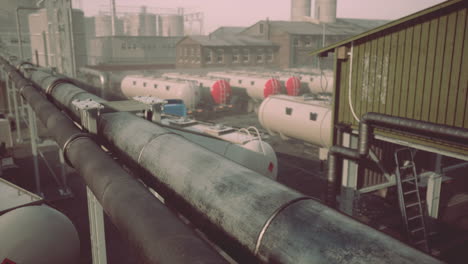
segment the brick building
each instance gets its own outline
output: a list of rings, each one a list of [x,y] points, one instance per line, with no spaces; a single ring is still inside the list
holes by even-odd
[[[262,66],[273,67],[279,65],[278,55],[279,47],[270,40],[261,39],[249,36],[233,35],[231,36],[227,35],[222,37],[200,36],[187,36],[177,43],[176,48],[176,68],[198,68],[213,67]]]
[[[274,21],[262,20],[247,28],[239,34],[255,37],[261,39],[269,40],[280,47],[278,54],[279,66],[283,68],[318,65],[317,58],[309,55],[312,51],[358,34],[375,27],[382,25],[388,21],[380,20],[347,19],[337,19],[335,23],[318,23],[303,21]],[[330,58],[322,62],[322,66],[332,67]]]

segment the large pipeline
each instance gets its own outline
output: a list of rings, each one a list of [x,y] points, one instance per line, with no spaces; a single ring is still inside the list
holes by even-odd
[[[49,102],[26,80],[11,66],[3,60],[0,61],[20,92],[37,114],[39,118],[61,147],[69,163],[77,170],[103,207],[107,214],[122,234],[139,253],[144,263],[226,263],[226,261],[184,224],[158,200],[139,182],[124,170],[92,140],[88,134],[82,132],[75,127],[70,119],[65,116],[54,106]]]
[[[206,220],[207,225],[214,226],[263,262],[276,263],[439,263],[439,261],[388,236],[280,184],[243,167],[182,138],[154,124],[128,113],[103,113],[98,120],[98,133],[106,143],[106,147],[121,155],[126,162],[138,165],[141,170],[151,177],[152,181],[146,181],[163,193],[176,197],[184,202],[198,215]],[[61,90],[70,91],[78,88],[63,82],[50,85],[51,89],[42,87],[54,100],[56,105],[63,107],[67,112],[74,113],[69,104],[73,98],[60,96]],[[85,98],[84,94],[76,92],[76,97]],[[206,226],[198,226],[203,230]],[[75,156],[70,153],[70,159]]]
[[[337,183],[338,171],[337,167],[340,162],[341,158],[345,158],[353,160],[359,160],[366,157],[369,153],[370,141],[372,137],[374,127],[379,127],[386,128],[398,131],[407,132],[426,137],[433,137],[438,138],[458,144],[464,145],[468,145],[468,130],[463,128],[459,128],[422,121],[370,112],[362,116],[359,127],[358,149],[353,149],[337,145],[333,146],[329,149],[328,166],[328,178],[327,176],[328,186],[326,201],[328,205],[335,206],[336,192],[338,189]]]

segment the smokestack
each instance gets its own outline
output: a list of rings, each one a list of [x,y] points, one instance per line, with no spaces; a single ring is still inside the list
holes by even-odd
[[[310,17],[311,13],[311,0],[291,0],[291,16],[290,20],[293,21],[304,21],[304,17]]]
[[[115,36],[116,34],[116,13],[115,0],[111,0],[110,2],[111,8],[111,20],[112,36]]]
[[[321,22],[322,23],[334,23],[336,22],[337,0],[315,0],[315,18]]]

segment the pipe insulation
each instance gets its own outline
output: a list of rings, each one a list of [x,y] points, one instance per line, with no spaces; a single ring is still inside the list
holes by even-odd
[[[120,155],[127,164],[137,165],[144,174],[138,176],[149,176],[154,180],[147,183],[163,193],[168,193],[182,200],[207,221],[207,226],[198,226],[202,229],[213,226],[220,230],[258,258],[261,262],[278,263],[441,263],[435,259],[316,201],[205,149],[152,123],[125,112],[101,114],[98,120],[98,134],[103,140],[107,148]],[[78,137],[70,146],[67,155],[71,162],[83,173],[105,170],[107,166],[99,163],[93,153],[99,150],[87,146],[88,138]],[[110,199],[115,196],[127,207],[139,206],[134,197],[119,197],[118,192],[128,193],[123,189],[110,191],[105,180],[100,180],[101,177],[84,176],[100,193],[97,199]],[[72,85],[65,83],[57,83],[49,94],[57,104],[66,110],[68,102],[63,98],[59,100],[53,96],[61,94],[61,89],[70,90]],[[141,219],[144,215],[128,212],[132,216],[136,215],[132,222],[144,231],[154,225]],[[108,210],[111,216],[124,211]],[[93,181],[101,181],[98,186]],[[94,160],[86,160],[88,156]],[[109,207],[104,200],[103,205]],[[121,223],[127,223],[125,218]]]
[[[228,160],[180,137],[154,124],[129,113],[118,112],[101,115],[98,126],[99,135],[108,142],[108,147],[119,154],[128,162],[137,164],[157,182],[158,189],[167,189],[186,202],[200,214],[207,218],[209,223],[216,226],[265,263],[437,263],[438,261],[336,211],[314,200]]]
[[[39,118],[62,148],[68,160],[83,178],[86,184],[92,191],[103,207],[106,213],[117,227],[123,236],[139,253],[144,263],[227,263],[222,257],[203,241],[188,227],[184,224],[158,200],[137,180],[125,171],[91,139],[88,134],[83,133],[75,127],[70,119],[49,102],[13,68],[8,66],[4,67],[9,73],[22,95],[36,112]]]

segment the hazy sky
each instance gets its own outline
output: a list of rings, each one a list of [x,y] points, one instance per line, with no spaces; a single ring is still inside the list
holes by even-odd
[[[251,25],[259,20],[267,18],[271,20],[288,20],[290,16],[290,0],[116,0],[117,10],[123,12],[131,7],[138,7],[142,6],[166,8],[185,7],[205,13],[205,33],[208,33],[220,26],[247,26]],[[338,0],[337,17],[349,18],[387,19],[391,20],[399,18],[429,7],[444,1],[445,0]],[[96,15],[99,9],[104,10],[109,6],[110,0],[72,0],[75,5],[81,4],[81,6],[87,16]]]

